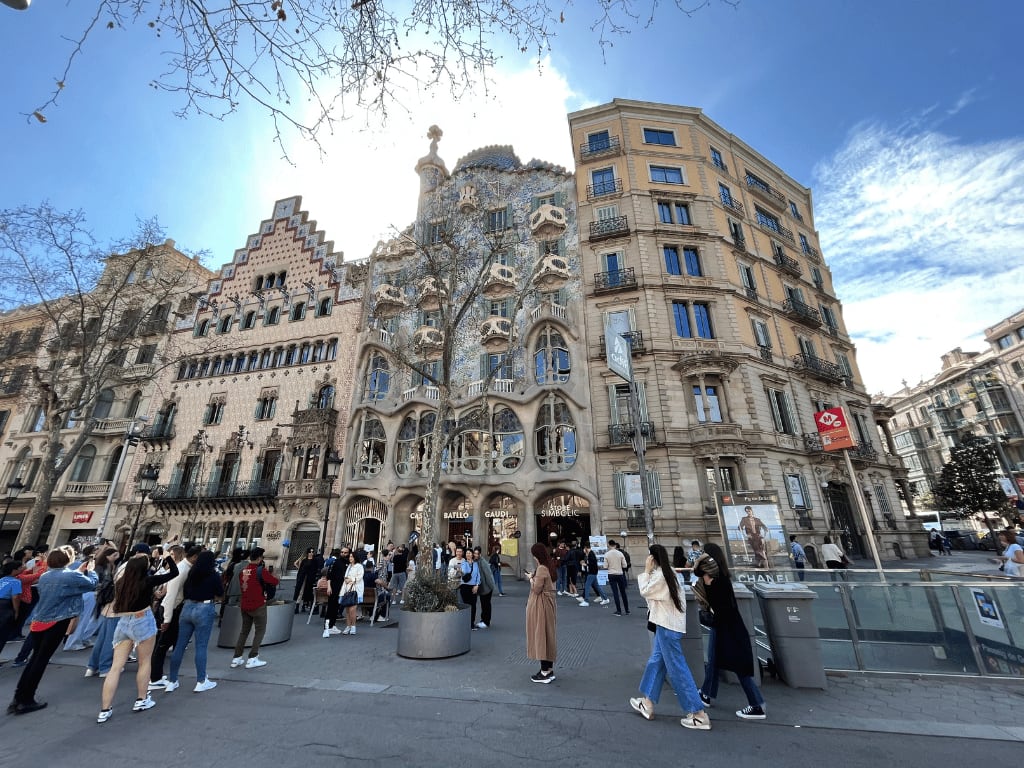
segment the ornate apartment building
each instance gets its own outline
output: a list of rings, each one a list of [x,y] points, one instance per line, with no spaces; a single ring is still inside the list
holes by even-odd
[[[174,536],[203,543],[216,551],[259,545],[267,550],[267,560],[287,568],[287,552],[334,543],[340,485],[330,477],[331,456],[345,447],[357,328],[360,318],[366,263],[347,263],[301,206],[301,197],[292,197],[275,202],[272,214],[198,294],[193,312],[174,329],[184,355],[181,363],[161,377],[149,410],[150,418],[132,462],[131,477],[138,480],[149,467],[159,469],[158,483],[145,500],[136,538],[166,540]]]
[[[855,354],[815,229],[811,191],[695,108],[618,99],[568,115],[577,166],[576,181],[593,423],[603,529],[642,534],[645,520],[626,490],[639,484],[638,467],[631,439],[637,428],[628,415],[628,386],[608,370],[603,341],[605,327],[624,336],[631,344],[633,370],[640,397],[639,427],[647,442],[646,459],[656,539],[669,545],[736,534],[725,530],[716,501],[718,493],[746,490],[778,493],[783,527],[813,547],[831,533],[856,557],[868,554],[867,536],[855,506],[853,483],[863,492],[883,559],[925,551],[919,524],[909,525],[899,504],[905,475],[887,432],[885,413],[875,410],[858,373]],[[845,406],[856,431],[855,476],[849,477],[841,458],[821,449],[812,414],[831,406]]]
[[[943,467],[950,457],[950,451],[965,434],[973,433],[989,437],[1000,454],[1001,474],[1011,479],[1024,496],[1024,312],[1018,312],[986,329],[985,336],[990,348],[978,353],[955,348],[941,357],[941,369],[936,375],[913,386],[906,384],[898,391],[879,400],[890,412],[889,426],[899,455],[907,468],[911,496],[924,508],[923,513],[927,518],[936,507],[931,495]]]
[[[358,374],[349,426],[344,515],[347,540],[377,546],[389,539],[402,541],[419,528],[427,492],[431,441],[444,380],[450,384],[452,415],[443,426],[445,438],[434,530],[439,541],[505,542],[507,552],[518,531],[524,545],[552,537],[578,538],[600,529],[597,485],[591,433],[583,316],[583,281],[579,261],[573,176],[567,170],[536,160],[523,164],[509,146],[488,146],[465,155],[450,173],[436,150],[441,131],[431,128],[431,151],[415,165],[421,182],[416,222],[398,236],[378,246],[370,260],[370,284],[361,329]],[[444,249],[459,266],[451,269],[440,256],[434,273],[423,272],[432,248]],[[452,333],[450,379],[443,373],[444,333]]]
[[[17,544],[44,542],[54,545],[92,536],[109,520],[108,535],[113,535],[120,496],[129,490],[126,483],[117,483],[128,432],[151,408],[161,369],[173,363],[176,352],[170,347],[168,332],[179,319],[194,311],[196,289],[213,275],[169,241],[107,258],[96,284],[82,293],[22,307],[0,315],[0,466],[3,487],[10,493],[12,484],[24,486],[10,504],[0,530],[0,551],[9,551]],[[38,501],[45,505],[40,526],[33,536],[23,531],[27,514]],[[55,468],[67,460],[46,501],[47,476],[57,476]],[[82,406],[64,406],[60,398],[71,398]],[[92,264],[76,264],[83,275],[91,270]],[[48,406],[43,403],[47,392],[56,393]],[[64,458],[73,445],[78,453]]]

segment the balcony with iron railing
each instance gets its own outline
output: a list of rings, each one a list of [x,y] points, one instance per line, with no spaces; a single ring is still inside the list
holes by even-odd
[[[756,288],[751,286],[747,286],[743,288],[745,297],[748,299],[755,302],[758,301],[758,292]]]
[[[783,271],[794,276],[799,277],[802,273],[801,265],[798,261],[782,253],[780,248],[780,251],[774,253],[773,257],[776,264]]]
[[[634,268],[630,267],[617,270],[595,273],[594,278],[595,285],[594,289],[595,293],[622,290],[637,289],[637,283]]]
[[[610,156],[618,154],[621,149],[620,140],[618,136],[608,136],[603,138],[589,140],[580,144],[580,158],[584,161],[606,156]]]
[[[713,166],[726,173],[728,173],[728,168],[726,163],[720,157],[712,156],[711,158],[711,162]]]
[[[636,434],[636,426],[632,423],[617,424],[609,425],[608,429],[609,439],[609,446],[627,445],[632,441]],[[653,422],[647,421],[643,421],[639,423],[640,429],[640,434],[649,441],[654,442],[656,438],[656,431]]]
[[[821,263],[821,259],[820,252],[811,245],[803,243],[801,246],[802,251],[808,258],[810,260],[816,263]]]
[[[142,442],[169,442],[173,440],[175,436],[174,424],[156,424],[154,425],[145,427],[139,437]]]
[[[741,216],[745,216],[745,210],[743,205],[733,197],[722,195],[721,200],[723,207]]]
[[[642,331],[630,331],[619,334],[629,342],[632,355],[642,354],[647,351]],[[605,338],[602,334],[599,338],[599,356],[604,358],[606,353]]]
[[[876,448],[869,443],[858,441],[850,450],[851,458],[857,461],[868,462],[876,460],[878,456],[878,452]],[[811,453],[826,453],[820,434],[816,432],[802,434],[805,450]]]
[[[589,227],[589,239],[591,242],[616,237],[628,235],[630,231],[626,215],[619,216],[590,222]]]
[[[758,215],[757,220],[758,226],[763,230],[786,240],[791,244],[795,244],[793,232],[771,218]]]
[[[803,223],[804,221],[804,217],[798,211],[791,208],[789,213],[792,218],[798,222]]]
[[[166,318],[156,318],[147,320],[138,325],[137,334],[141,336],[156,335],[160,335],[166,332],[168,322]]]
[[[815,356],[804,353],[797,353],[791,359],[796,370],[806,372],[820,379],[833,383],[841,382],[845,375],[840,366]]]
[[[783,312],[793,318],[807,325],[818,328],[821,324],[821,319],[819,311],[796,299],[790,298],[783,303]]]
[[[621,178],[614,179],[595,183],[587,186],[587,195],[588,199],[592,199],[605,196],[621,193],[623,186]]]
[[[774,361],[773,355],[772,346],[759,346],[759,354],[762,360],[770,363]]]
[[[171,485],[158,485],[150,494],[149,498],[155,503],[176,501],[272,498],[277,496],[278,482],[269,480],[258,480],[254,481],[232,481],[203,484],[194,483]]]
[[[745,178],[745,181],[749,190],[762,199],[778,207],[785,209],[786,205],[786,197],[780,192],[761,180],[748,174]]]

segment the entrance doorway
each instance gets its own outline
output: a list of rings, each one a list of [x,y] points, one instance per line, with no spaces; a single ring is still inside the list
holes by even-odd
[[[860,534],[854,513],[850,504],[846,486],[830,483],[827,490],[827,496],[832,511],[833,521],[833,526],[840,538],[839,545],[850,557],[864,558],[865,548],[863,538]]]
[[[563,539],[567,544],[574,541],[581,543],[589,539],[591,528],[589,512],[589,502],[584,498],[568,493],[556,493],[545,497],[537,504],[536,527],[538,540],[549,547]]]

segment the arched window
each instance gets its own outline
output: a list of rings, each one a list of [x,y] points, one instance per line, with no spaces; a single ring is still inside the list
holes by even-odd
[[[213,360],[210,373],[211,376],[216,376],[221,374],[224,361],[222,358],[218,357]]]
[[[293,306],[291,311],[290,318],[291,321],[299,321],[305,319],[306,305],[305,300],[303,300]]]
[[[303,343],[300,348],[299,361],[300,364],[304,364],[310,362],[311,352],[311,345],[308,343]]]
[[[252,371],[257,369],[259,361],[259,352],[254,351],[249,353],[247,366],[247,370]]]
[[[388,394],[390,387],[390,374],[388,361],[384,356],[378,353],[373,355],[368,363],[364,396],[364,400],[375,401],[384,399]]]
[[[319,317],[330,315],[332,304],[332,300],[330,296],[320,299],[317,305],[316,316]]]
[[[320,389],[317,395],[317,409],[324,409],[333,407],[335,392],[335,388],[331,385],[326,385]]]
[[[251,311],[246,313],[243,320],[242,329],[246,330],[254,328],[255,324],[256,316],[256,311]]]
[[[313,362],[319,362],[323,360],[324,356],[324,351],[325,347],[324,342],[320,341],[314,342],[313,351]]]
[[[204,337],[208,334],[210,326],[210,319],[203,319],[196,325],[194,335],[197,337]]]
[[[355,469],[355,477],[367,477],[374,476],[380,472],[384,465],[386,445],[386,436],[382,423],[375,416],[366,415],[364,419],[358,445],[358,460]]]
[[[245,370],[246,357],[245,353],[239,353],[236,357],[234,363],[234,372],[241,372]]]
[[[283,347],[280,347],[275,350],[274,357],[273,367],[282,367],[285,363],[285,356],[286,352]]]
[[[132,418],[136,416],[141,403],[142,395],[142,391],[135,391],[131,396],[126,406],[124,416],[127,418]]]
[[[410,414],[402,421],[397,437],[395,461],[396,473],[402,477],[410,476],[414,471],[416,463],[417,420],[415,414]]]
[[[85,445],[80,450],[70,479],[72,482],[81,483],[88,482],[92,469],[96,454],[96,448],[92,445]]]
[[[437,417],[435,413],[427,413],[422,415],[419,421],[418,432],[418,438],[416,448],[416,473],[422,475],[426,475],[429,471],[429,464],[431,453],[431,437]]]
[[[295,345],[291,345],[287,348],[285,360],[285,365],[292,365],[296,363],[298,359],[298,349]]]
[[[504,406],[498,406],[494,409],[492,434],[496,453],[495,468],[496,472],[513,472],[521,466],[525,452],[525,437],[522,423],[514,411]]]
[[[326,356],[326,360],[331,361],[335,360],[337,358],[338,344],[338,339],[332,338],[327,342]]]
[[[285,286],[286,276],[286,271],[282,271],[276,276],[275,287],[281,288]]]
[[[570,360],[567,343],[561,333],[551,326],[546,326],[541,332],[537,339],[535,346],[535,364],[536,380],[539,385],[562,383],[567,382],[570,374]]]
[[[118,464],[123,451],[123,445],[116,446],[109,459],[107,465],[103,478],[104,482],[113,482],[117,469]]]
[[[454,468],[458,471],[473,474],[482,473],[486,468],[488,459],[490,455],[490,435],[487,428],[487,413],[481,407],[465,412],[460,416],[457,424],[458,434],[454,444]]]
[[[232,315],[228,314],[221,318],[218,329],[218,333],[222,334],[226,334],[230,332],[232,325],[233,319]]]
[[[272,358],[272,352],[270,349],[266,349],[261,352],[260,361],[260,368],[263,369],[269,368],[271,366]]]
[[[542,403],[535,432],[537,462],[543,469],[554,471],[570,467],[575,463],[577,450],[575,425],[565,401],[551,393]]]
[[[109,418],[114,398],[114,393],[112,389],[106,388],[99,392],[93,411],[93,417],[97,419]]]
[[[279,323],[281,311],[280,307],[275,306],[268,311],[265,317],[265,325],[275,325]]]

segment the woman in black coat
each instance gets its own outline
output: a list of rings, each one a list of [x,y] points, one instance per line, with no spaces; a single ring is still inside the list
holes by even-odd
[[[750,637],[738,609],[725,554],[716,544],[708,544],[703,555],[695,563],[693,573],[696,578],[694,590],[701,608],[714,614],[713,625],[710,629],[709,648],[704,681],[699,691],[700,697],[706,707],[717,697],[719,670],[723,669],[735,672],[748,700],[748,706],[736,712],[737,716],[744,719],[765,719],[765,703],[753,676],[753,659]]]
[[[301,608],[303,612],[308,611],[314,602],[314,588],[323,566],[323,558],[315,552],[314,548],[308,548],[303,556],[293,564],[298,570],[296,577],[293,598],[295,605],[295,613],[300,613],[300,604],[299,599],[301,595]]]

